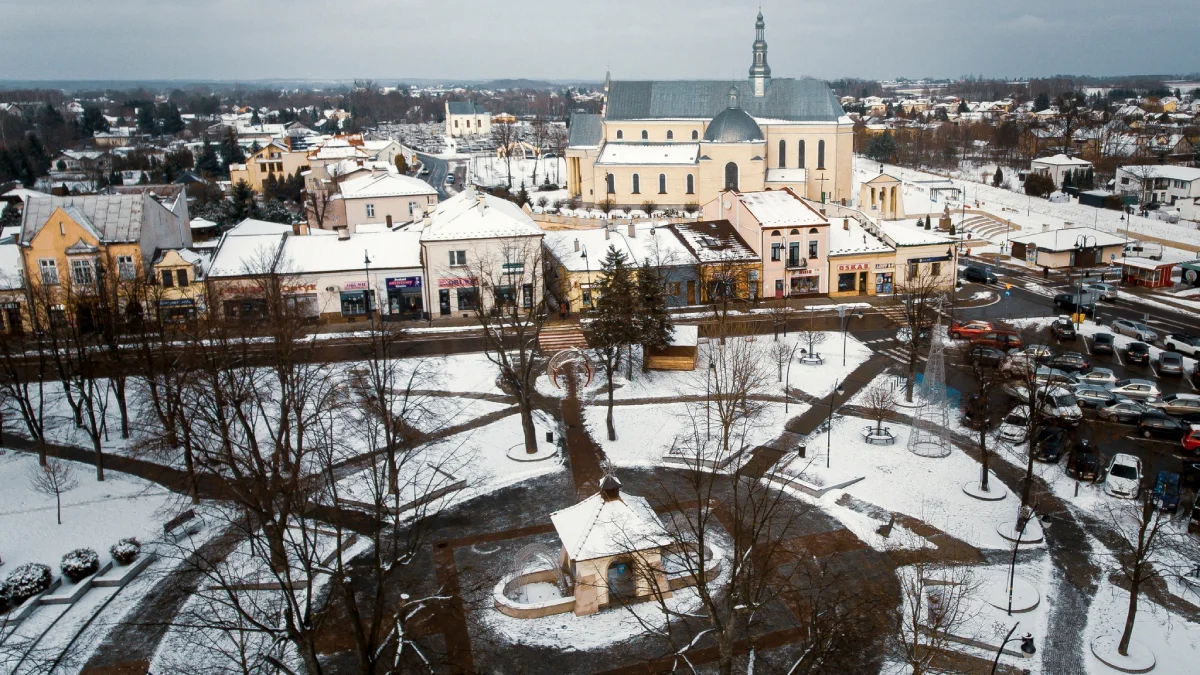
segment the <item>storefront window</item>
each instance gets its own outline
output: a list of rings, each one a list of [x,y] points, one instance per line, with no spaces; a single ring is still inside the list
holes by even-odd
[[[366,314],[366,294],[362,291],[344,291],[340,293],[341,307],[341,312],[343,316],[358,316]]]
[[[838,292],[847,292],[856,290],[855,280],[857,273],[852,272],[848,273],[840,273],[838,276],[838,283],[837,288]]]
[[[937,262],[933,262],[935,263],[931,263],[931,276],[936,277],[940,276],[941,272],[941,263]]]
[[[875,277],[876,291],[877,294],[893,294],[893,273],[876,273]]]
[[[504,285],[494,287],[494,298],[497,306],[510,306],[516,304],[516,288],[512,285]]]
[[[793,277],[791,280],[791,294],[798,294],[819,293],[819,277],[815,276],[804,276],[802,277]]]
[[[475,309],[478,303],[478,287],[461,287],[457,289],[457,297],[458,309],[463,310],[470,310]]]
[[[531,309],[533,305],[533,299],[534,293],[532,284],[523,284],[522,289],[522,301],[524,309]]]

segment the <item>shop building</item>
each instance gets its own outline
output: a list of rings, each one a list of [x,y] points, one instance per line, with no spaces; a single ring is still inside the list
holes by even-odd
[[[842,297],[860,295],[889,295],[895,292],[896,249],[854,218],[844,216],[840,218],[832,218],[829,230],[829,261],[830,297]]]

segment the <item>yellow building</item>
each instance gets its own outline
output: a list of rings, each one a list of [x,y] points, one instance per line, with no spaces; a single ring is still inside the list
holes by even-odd
[[[738,81],[606,81],[606,104],[602,115],[573,115],[567,152],[568,191],[586,203],[638,207],[648,201],[660,206],[686,207],[706,203],[724,189],[747,191],[789,187],[801,195],[819,201],[850,201],[852,186],[853,123],[826,84],[814,79],[772,79],[766,56],[765,25],[759,13],[749,79]]]
[[[161,251],[152,266],[152,275],[156,282],[153,294],[160,320],[174,322],[194,320],[205,311],[203,269],[200,256],[186,249],[172,250]]]
[[[304,152],[293,152],[282,141],[272,141],[264,147],[249,156],[244,164],[230,164],[230,178],[232,185],[244,180],[255,192],[262,193],[263,184],[270,175],[277,180],[296,175],[298,171],[308,168],[308,154]]]

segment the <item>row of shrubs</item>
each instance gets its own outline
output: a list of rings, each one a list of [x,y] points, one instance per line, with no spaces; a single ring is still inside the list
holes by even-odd
[[[0,584],[0,612],[6,611],[11,607],[17,607],[26,600],[48,589],[54,580],[50,566],[38,563],[26,563],[14,569]],[[80,548],[63,555],[60,565],[62,574],[76,583],[97,572],[100,566],[99,556],[95,550],[90,548]],[[124,538],[109,548],[109,552],[113,559],[121,565],[129,565],[140,555],[141,545],[137,538]]]

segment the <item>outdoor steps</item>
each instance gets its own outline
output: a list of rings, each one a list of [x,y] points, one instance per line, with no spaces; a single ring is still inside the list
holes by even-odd
[[[979,236],[985,239],[1004,234],[1011,230],[1016,232],[1016,229],[991,217],[982,215],[969,215],[963,224],[963,230]]]
[[[584,349],[588,347],[586,338],[578,325],[573,323],[569,324],[543,327],[538,338],[539,347],[541,351],[548,354],[573,347]]]

